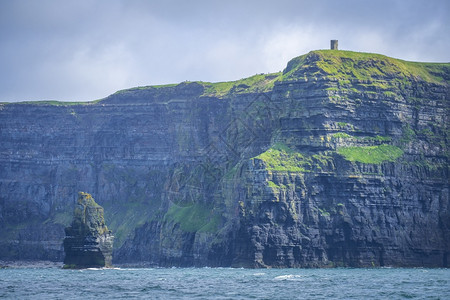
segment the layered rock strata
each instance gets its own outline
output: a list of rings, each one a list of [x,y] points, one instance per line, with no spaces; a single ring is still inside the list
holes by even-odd
[[[74,210],[74,217],[71,225],[65,229],[66,236],[64,240],[65,259],[64,260],[64,268],[87,268],[110,267],[112,264],[113,236],[105,224],[103,208],[95,202],[91,195],[80,191],[78,200]]]
[[[90,190],[105,209],[105,217],[115,236],[114,262],[169,266],[235,266],[258,267],[369,266],[447,266],[450,249],[450,220],[448,159],[449,131],[450,65],[405,62],[380,55],[333,50],[315,51],[291,60],[283,72],[257,75],[239,81],[218,83],[186,82],[176,85],[144,87],[120,91],[100,101],[86,104],[42,103],[5,104],[0,106],[0,258],[62,260],[64,229],[71,221],[71,196],[79,190]]]

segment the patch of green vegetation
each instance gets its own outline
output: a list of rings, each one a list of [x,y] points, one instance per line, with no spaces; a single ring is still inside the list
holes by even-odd
[[[295,153],[295,151],[285,144],[281,143],[276,143],[272,146],[272,150],[273,149],[286,152],[287,153]]]
[[[83,102],[73,102],[57,101],[53,100],[35,101],[28,101],[9,103],[3,103],[6,104],[15,104],[24,105],[22,104],[30,105],[51,106],[67,106],[86,105],[90,105],[95,104],[103,100],[104,99],[98,99],[98,100]]]
[[[262,153],[253,159],[259,159],[265,162],[267,169],[272,171],[293,172],[308,172],[307,168],[311,167],[311,162],[305,156],[298,152],[296,152],[285,145],[280,143],[278,143],[263,153]]]
[[[282,79],[287,80],[294,77],[332,77],[339,80],[348,80],[355,79],[367,82],[373,87],[380,89],[387,89],[392,86],[393,80],[397,83],[405,84],[410,80],[419,80],[432,83],[445,84],[446,80],[450,71],[450,63],[428,63],[410,62],[392,58],[378,54],[336,50],[317,50],[293,59],[289,63],[283,74]]]
[[[238,164],[234,166],[228,171],[227,172],[224,176],[224,178],[229,180],[230,179],[234,178],[236,175],[239,169],[240,165]]]
[[[417,166],[415,167],[425,168],[431,171],[435,171],[440,169],[445,170],[448,166],[446,162],[436,162],[425,158],[425,157],[421,157],[423,158],[417,160],[411,161],[402,161],[402,164],[409,166]]]
[[[351,161],[355,161],[370,164],[380,164],[386,161],[394,161],[403,155],[403,151],[399,148],[395,146],[391,145],[382,144],[377,146],[353,147],[343,147],[338,149],[337,152],[341,155],[347,160]]]
[[[426,138],[431,138],[431,139],[435,137],[434,133],[429,128],[425,128],[420,130],[419,130],[418,134],[421,135],[428,137]]]
[[[181,230],[188,232],[216,232],[218,228],[220,221],[220,217],[210,209],[203,206],[199,204],[194,204],[187,206],[181,206],[174,204],[169,209],[164,218],[167,221],[172,221],[179,224]]]
[[[114,93],[114,95],[119,94],[126,92],[144,90],[156,89],[174,87],[180,84],[176,84],[165,84],[161,85],[143,86],[133,87],[131,88],[120,90]]]
[[[330,214],[329,212],[328,212],[324,209],[318,208],[319,211],[321,215],[326,217],[331,215]]]
[[[198,82],[206,87],[202,96],[207,96],[222,97],[226,95],[231,92],[239,94],[240,93],[265,92],[269,91],[273,88],[275,81],[277,81],[281,75],[281,72],[277,73],[265,74],[260,74],[256,75],[236,81],[220,82],[214,83]]]
[[[156,85],[150,86],[138,87],[138,89],[148,89],[149,87],[158,89],[161,88],[174,87],[178,85],[179,84],[165,84],[161,85]]]
[[[343,122],[338,122],[336,123],[338,128],[341,129],[353,131],[355,130],[354,125],[349,123]]]
[[[78,265],[72,264],[64,264],[63,267],[63,269],[78,269],[81,267],[76,266]]]
[[[416,133],[407,123],[407,125],[403,127],[403,132],[400,141],[403,144],[407,144],[412,141],[416,139]]]
[[[391,137],[387,136],[382,136],[378,135],[373,139],[380,142],[389,142],[393,139]]]
[[[104,218],[104,211],[103,207],[96,203],[92,196],[88,193],[83,192],[79,192],[78,195],[77,205],[75,207],[73,217],[72,227],[79,228],[84,228],[85,225],[90,231],[95,231],[101,235],[108,231]]]
[[[289,188],[285,185],[280,183],[278,184],[277,184],[272,181],[268,181],[268,186],[273,189],[286,189]]]
[[[354,137],[344,132],[339,132],[332,135],[333,138],[344,138],[349,139]]]
[[[154,216],[159,205],[158,201],[151,204],[145,201],[133,201],[114,206],[111,202],[104,205],[105,217],[106,221],[114,236],[114,247],[119,248],[124,242],[127,237],[138,227],[149,221]]]
[[[360,139],[361,139],[365,141],[374,142],[379,142],[381,143],[388,142],[392,141],[392,138],[388,136],[382,136],[378,135],[374,137],[370,137],[368,136],[357,138]]]
[[[344,132],[336,132],[338,133],[334,133],[331,137],[333,138],[352,139],[360,141],[375,142],[383,143],[392,141],[392,138],[388,136],[382,136],[378,135],[374,137],[366,136],[362,137],[354,136],[348,134]]]
[[[289,61],[285,69],[281,78],[283,80],[287,80],[293,77],[295,76],[293,75],[299,71],[301,71],[299,73],[302,71],[306,71],[309,66],[309,56],[312,52],[308,53],[298,57],[293,58]],[[306,73],[304,78],[306,79]]]
[[[279,186],[272,181],[268,181],[268,186],[272,188],[279,188]]]
[[[387,97],[393,98],[397,96],[397,94],[391,91],[385,91],[384,90],[383,95]]]
[[[321,171],[324,167],[328,166],[333,157],[329,155],[330,151],[313,154],[300,153],[290,148],[286,145],[282,143],[275,143],[270,149],[251,159],[257,159],[262,160],[265,164],[265,168],[270,171],[285,172],[297,172],[302,173],[309,172],[313,170]],[[273,186],[269,181],[269,186],[286,189],[287,187],[281,184],[277,185],[273,182]]]
[[[44,224],[48,223],[52,223],[64,225],[65,227],[69,226],[73,218],[73,216],[72,212],[66,211],[62,211],[64,212],[58,212],[54,214],[48,219],[45,222],[44,220]]]
[[[417,131],[417,136],[431,143],[440,144],[442,148],[445,148],[447,143],[446,144],[446,139],[448,143],[448,138],[445,138],[445,133],[441,131],[440,130],[440,133],[438,128],[433,126],[436,131],[437,128],[437,132],[434,131],[430,128],[424,128]]]
[[[324,166],[328,164],[333,158],[325,152],[325,153],[316,154],[312,155],[312,157],[315,161],[317,166],[321,168],[321,166]]]

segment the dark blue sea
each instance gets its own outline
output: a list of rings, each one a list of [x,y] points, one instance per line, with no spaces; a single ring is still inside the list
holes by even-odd
[[[149,268],[135,269],[131,268],[103,269],[65,270],[57,268],[23,268],[14,268],[0,269],[0,298],[13,299],[184,299],[450,299],[450,269],[399,269],[395,268],[353,269],[340,268],[334,269],[240,269],[218,268]]]

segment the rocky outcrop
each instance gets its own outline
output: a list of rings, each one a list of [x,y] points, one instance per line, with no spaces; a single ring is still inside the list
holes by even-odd
[[[74,210],[74,217],[71,225],[65,229],[66,235],[64,242],[65,257],[64,262],[64,268],[78,268],[101,267],[110,267],[112,264],[113,236],[105,224],[103,208],[96,203],[90,194],[80,192],[78,200]]]
[[[176,85],[136,88],[118,92],[98,102],[81,105],[64,105],[60,103],[6,104],[0,107],[0,227],[0,258],[34,258],[62,260],[64,229],[71,222],[71,196],[79,190],[90,190],[105,209],[105,218],[115,234],[114,261],[118,263],[177,266],[313,267],[318,266],[447,266],[450,249],[450,213],[448,184],[450,64],[409,63],[379,55],[339,51],[314,51],[290,61],[283,73],[263,74],[233,82],[220,83],[186,82]]]

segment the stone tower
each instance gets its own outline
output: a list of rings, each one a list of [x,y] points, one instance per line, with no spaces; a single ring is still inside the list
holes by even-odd
[[[331,40],[331,50],[338,50],[338,40]]]

